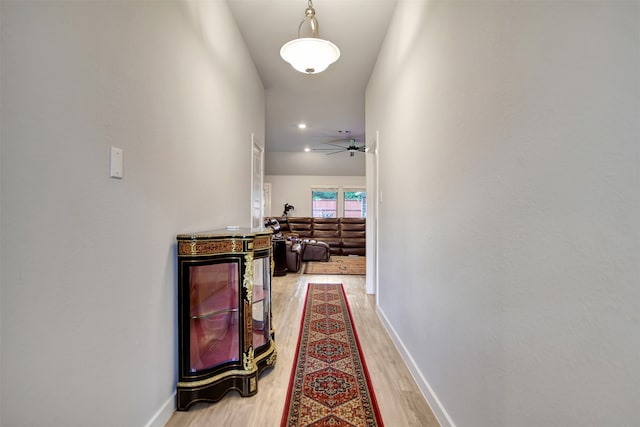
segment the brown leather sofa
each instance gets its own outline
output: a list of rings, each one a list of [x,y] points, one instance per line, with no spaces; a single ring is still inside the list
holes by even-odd
[[[328,244],[332,255],[358,255],[362,256],[366,255],[366,218],[323,218],[301,217],[279,217],[277,219],[282,233],[284,237],[298,237],[303,240],[306,239],[311,239]]]

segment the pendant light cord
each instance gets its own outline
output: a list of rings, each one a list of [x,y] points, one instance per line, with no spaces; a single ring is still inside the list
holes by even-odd
[[[319,25],[317,20],[315,17],[315,10],[313,6],[312,0],[308,0],[308,6],[305,10],[305,17],[300,24],[298,30],[298,38],[300,38],[300,31],[305,22],[309,21],[309,25],[311,30],[311,37],[315,38],[319,38]]]

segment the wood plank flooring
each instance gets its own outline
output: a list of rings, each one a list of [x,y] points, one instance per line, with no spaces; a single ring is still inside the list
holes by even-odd
[[[433,427],[440,426],[423,397],[378,317],[375,311],[375,296],[365,294],[365,276],[314,275],[289,274],[274,278],[272,285],[272,299],[273,319],[278,357],[274,369],[266,371],[259,379],[257,396],[243,398],[233,390],[217,403],[196,403],[187,411],[174,413],[164,427],[206,427],[214,426],[237,427],[278,427],[280,423],[297,342],[307,283],[343,283],[361,345],[384,423],[388,427]]]

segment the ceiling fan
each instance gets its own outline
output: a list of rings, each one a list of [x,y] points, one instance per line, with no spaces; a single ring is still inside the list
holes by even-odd
[[[314,148],[310,151],[330,151],[325,155],[339,154],[337,153],[348,152],[350,157],[354,157],[356,152],[366,152],[366,145],[358,145],[356,139],[350,138],[352,139],[340,139],[324,143],[326,145],[332,146],[334,148]]]

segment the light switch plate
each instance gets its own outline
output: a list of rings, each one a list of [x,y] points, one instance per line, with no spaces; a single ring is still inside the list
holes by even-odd
[[[116,147],[112,146],[110,152],[110,177],[114,178],[123,179],[123,149]]]

